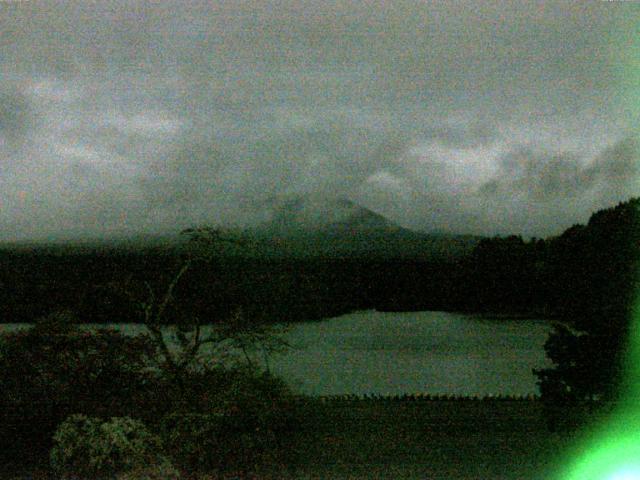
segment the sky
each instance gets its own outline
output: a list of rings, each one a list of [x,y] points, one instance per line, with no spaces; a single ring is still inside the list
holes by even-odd
[[[416,230],[487,235],[519,234],[539,237],[559,234],[573,224],[586,222],[593,211],[640,194],[639,78],[640,3],[619,1],[576,2],[368,1],[267,0],[203,2],[175,1],[20,1],[0,3],[0,241],[61,240],[178,232],[182,228],[199,225],[251,226],[268,221],[278,203],[299,194],[322,198],[347,198]]]

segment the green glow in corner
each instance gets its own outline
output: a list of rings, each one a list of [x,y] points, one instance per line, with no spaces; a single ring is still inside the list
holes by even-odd
[[[640,480],[640,401],[640,330],[640,305],[637,304],[633,317],[632,329],[629,336],[625,378],[621,402],[613,412],[599,424],[584,432],[582,440],[571,454],[568,468],[560,478],[564,480]]]
[[[568,480],[640,480],[640,417],[636,415],[630,416],[622,415],[605,423],[600,429],[596,429],[584,439],[582,448],[577,448],[574,454],[576,458],[570,465],[569,469],[561,478]]]
[[[627,351],[625,363],[623,367],[625,372],[619,404],[609,416],[605,417],[597,424],[584,432],[580,442],[574,448],[569,457],[568,465],[559,478],[563,480],[640,480],[640,292],[637,292],[626,349]]]
[[[640,478],[640,468],[636,467],[631,467],[627,469],[622,469],[608,478],[607,480],[631,480]]]

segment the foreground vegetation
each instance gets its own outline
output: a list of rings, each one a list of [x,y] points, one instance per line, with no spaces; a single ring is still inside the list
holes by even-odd
[[[546,479],[559,454],[570,442],[576,428],[590,421],[588,408],[580,412],[573,406],[560,406],[550,412],[549,405],[535,397],[519,399],[505,397],[481,399],[430,397],[367,398],[295,398],[280,381],[248,364],[229,367],[198,364],[184,370],[178,380],[172,370],[165,370],[152,336],[127,337],[114,330],[105,329],[89,332],[78,328],[69,314],[45,317],[32,328],[3,335],[0,346],[2,465],[9,478],[76,479],[160,479],[415,478],[445,479],[470,478]]]
[[[252,362],[250,352],[258,350],[265,355],[286,345],[273,332],[271,327],[245,321],[240,310],[204,335],[200,320],[188,311],[182,312],[174,300],[176,287],[195,263],[211,261],[224,239],[217,230],[189,230],[190,242],[180,265],[164,285],[129,282],[120,287],[132,304],[131,315],[141,315],[147,333],[129,337],[113,329],[82,330],[73,311],[56,312],[42,318],[30,328],[3,334],[0,340],[0,433],[4,463],[48,459],[49,467],[57,477],[72,479],[143,478],[167,478],[219,476],[236,471],[244,477],[267,465],[283,463],[277,456],[287,451],[279,447],[279,439],[292,428],[288,404],[291,396],[284,384]],[[245,363],[229,363],[227,354],[230,348],[244,352]],[[214,346],[203,356],[202,347]]]
[[[43,319],[32,328],[3,335],[0,344],[0,433],[2,464],[43,465],[50,458],[50,468],[56,475],[66,478],[113,478],[118,475],[127,475],[149,465],[161,467],[160,479],[165,475],[222,474],[229,471],[239,471],[244,475],[264,464],[279,463],[278,455],[287,451],[278,447],[279,439],[287,436],[292,427],[289,405],[291,396],[284,384],[267,373],[244,365],[229,366],[201,363],[187,365],[176,377],[176,371],[167,366],[157,343],[151,335],[128,337],[114,330],[102,329],[92,332],[79,329],[70,316],[57,314]]]
[[[165,467],[154,472],[133,469],[119,477],[129,479],[162,478],[236,479],[243,478],[272,479],[432,479],[437,480],[484,479],[545,480],[551,478],[564,459],[564,454],[577,436],[575,429],[566,428],[559,432],[548,432],[543,404],[536,400],[491,400],[483,401],[437,400],[418,402],[385,401],[381,400],[353,402],[334,400],[323,402],[312,399],[298,399],[289,406],[296,428],[279,438],[280,454],[263,457],[261,465],[254,463],[250,469],[211,470],[207,473],[181,472]],[[58,478],[50,466],[45,465],[37,471],[30,467],[29,473],[38,473],[42,479]],[[15,470],[10,478],[27,478]]]

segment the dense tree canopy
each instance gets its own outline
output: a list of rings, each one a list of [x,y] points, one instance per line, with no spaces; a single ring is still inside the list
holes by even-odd
[[[537,371],[543,396],[558,400],[612,399],[616,397],[621,378],[624,348],[632,318],[633,305],[638,285],[638,262],[640,258],[640,199],[632,199],[615,207],[594,213],[586,226],[574,226],[551,242],[549,256],[551,281],[554,286],[550,300],[555,311],[573,330],[559,326],[549,339],[545,347],[549,357],[555,364],[553,368]]]

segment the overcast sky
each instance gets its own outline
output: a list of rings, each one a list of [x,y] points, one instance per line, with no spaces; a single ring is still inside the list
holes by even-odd
[[[587,219],[594,210],[640,194],[640,145],[638,141],[640,2],[520,2],[332,1],[112,2],[39,2],[25,0],[0,4],[0,240],[59,239],[173,231],[196,224],[254,224],[269,218],[271,205],[291,195],[306,194],[347,197],[414,229],[491,235],[513,233],[546,237]]]

